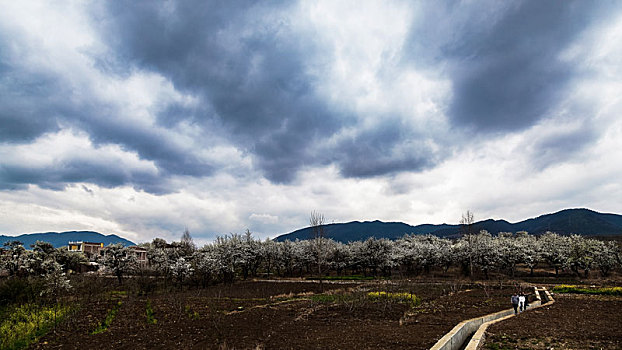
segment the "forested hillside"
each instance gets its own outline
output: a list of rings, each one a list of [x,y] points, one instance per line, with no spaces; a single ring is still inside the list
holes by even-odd
[[[496,220],[490,219],[473,223],[476,231],[484,230],[494,234],[501,232],[514,232],[525,231],[531,234],[539,235],[549,231],[563,235],[576,234],[588,236],[599,236],[622,235],[622,215],[601,213],[586,209],[567,209],[552,214],[548,214],[515,223],[511,223],[505,220]],[[379,221],[367,222],[353,222],[324,225],[326,237],[340,242],[359,241],[372,237],[379,238],[397,239],[406,234],[431,234],[441,237],[457,238],[460,234],[460,224],[444,224],[438,225],[426,224],[414,226],[399,222],[383,222]],[[312,228],[308,227],[279,236],[275,240],[279,241],[301,239],[301,240],[313,238]]]

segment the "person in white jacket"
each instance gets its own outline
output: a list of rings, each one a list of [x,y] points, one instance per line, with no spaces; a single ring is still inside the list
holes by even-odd
[[[524,294],[524,293],[521,292],[519,295],[519,310],[522,312],[526,310],[525,305],[526,298]]]

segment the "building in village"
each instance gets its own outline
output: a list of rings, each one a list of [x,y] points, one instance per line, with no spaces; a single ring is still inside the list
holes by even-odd
[[[131,246],[127,248],[136,255],[137,262],[140,268],[145,268],[148,266],[147,253],[147,249],[137,246]]]
[[[90,258],[102,255],[102,251],[104,248],[104,243],[87,242],[79,241],[69,241],[68,244],[68,250],[75,252],[80,252]]]
[[[68,244],[68,250],[70,251],[83,253],[87,258],[92,259],[98,256],[104,256],[107,248],[103,245],[105,243],[97,242],[70,241]],[[141,269],[147,267],[147,249],[137,246],[129,246],[128,250],[135,255],[138,264]]]

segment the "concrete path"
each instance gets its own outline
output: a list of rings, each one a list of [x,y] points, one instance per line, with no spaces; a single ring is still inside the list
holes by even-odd
[[[483,344],[485,336],[486,330],[489,325],[499,322],[512,317],[517,316],[512,313],[512,314],[498,319],[483,323],[475,333],[467,345],[464,349],[467,350],[476,350],[480,348]],[[537,296],[537,301],[529,305],[528,310],[537,308],[554,303],[554,300],[547,289],[544,287],[540,288],[534,287],[536,298]]]
[[[430,350],[458,350],[462,349],[471,350],[476,350],[483,342],[486,330],[489,325],[511,317],[515,316],[513,309],[508,309],[499,312],[463,321],[457,325],[434,345]],[[549,292],[544,287],[540,288],[534,287],[534,289],[537,300],[529,305],[527,310],[535,309],[543,305],[554,301]],[[465,348],[464,344],[471,335],[473,335]],[[543,302],[542,298],[546,299]]]

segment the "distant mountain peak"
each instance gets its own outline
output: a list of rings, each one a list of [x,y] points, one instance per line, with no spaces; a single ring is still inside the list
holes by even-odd
[[[493,234],[501,232],[511,232],[526,231],[532,234],[541,234],[547,231],[551,231],[563,234],[578,234],[591,236],[598,235],[622,235],[622,215],[601,213],[585,208],[569,208],[554,213],[544,214],[537,217],[510,224],[506,219],[487,219],[474,223],[475,230],[485,230]],[[400,222],[385,222],[378,220],[361,222],[355,221],[344,223],[334,223],[325,226],[326,237],[343,242],[364,240],[370,237],[396,239],[406,234],[431,234],[443,237],[458,237],[460,233],[460,225],[456,224],[423,224],[415,226]],[[308,227],[275,237],[275,241],[294,240],[298,239],[303,240],[312,238],[311,228]]]
[[[135,243],[119,236],[115,234],[105,235],[92,231],[68,231],[64,232],[51,232],[39,233],[23,234],[16,236],[12,236],[0,235],[0,246],[6,242],[16,240],[22,242],[25,248],[30,249],[30,246],[37,241],[42,241],[51,243],[56,248],[66,246],[69,241],[84,241],[100,243],[104,243],[104,245],[108,245],[116,243],[120,243],[126,246],[136,245]]]

